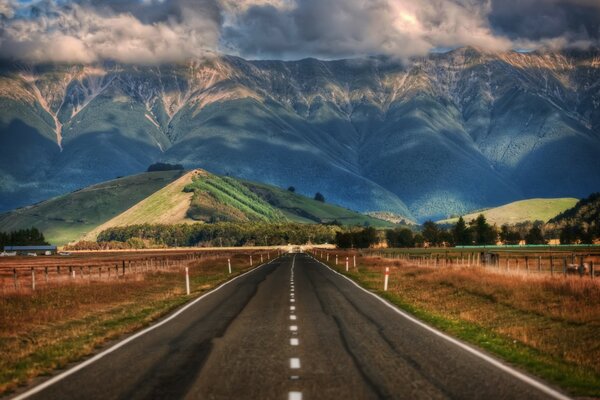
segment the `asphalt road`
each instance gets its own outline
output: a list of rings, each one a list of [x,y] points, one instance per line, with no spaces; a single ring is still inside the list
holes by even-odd
[[[373,296],[305,254],[288,254],[237,279],[193,304],[165,323],[123,344],[117,349],[109,349],[91,362],[66,376],[57,375],[52,384],[35,393],[23,393],[26,398],[63,400],[76,399],[376,399],[534,399],[560,397],[549,389],[539,388],[508,371],[402,315]]]

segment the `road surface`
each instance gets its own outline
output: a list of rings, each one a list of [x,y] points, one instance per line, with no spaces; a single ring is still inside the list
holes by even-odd
[[[74,399],[409,399],[526,399],[561,398],[559,393],[500,364],[412,320],[306,254],[287,254],[238,278],[192,304],[159,326],[105,351],[86,363],[22,394],[20,398],[65,400]]]

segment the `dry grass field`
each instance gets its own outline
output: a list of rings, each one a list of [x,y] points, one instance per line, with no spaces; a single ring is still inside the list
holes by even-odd
[[[192,255],[185,252],[166,252],[90,253],[62,259],[57,257],[39,257],[27,259],[28,264],[17,290],[12,289],[12,273],[9,273],[8,289],[0,294],[0,395],[37,377],[63,367],[88,355],[109,342],[149,324],[184,303],[230,278],[250,269],[249,256],[253,255],[253,266],[260,264],[260,256],[267,262],[267,251],[244,250],[240,251],[209,251]],[[57,262],[61,263],[63,272],[71,265],[76,273],[75,278],[70,278],[66,271],[60,279],[53,275],[46,285],[42,272],[46,265],[55,272]],[[0,259],[0,271],[5,271],[23,263],[24,258],[12,258]],[[31,265],[38,271],[39,281],[36,290],[32,290],[28,271]],[[109,277],[107,269],[98,277],[97,266],[111,266],[118,265],[118,272],[113,271]],[[185,266],[190,270],[191,295],[185,294]],[[232,275],[228,273],[227,257],[231,259]],[[154,259],[155,268],[150,268],[150,259]],[[124,261],[126,266],[125,275],[121,274]],[[271,259],[276,251],[270,250]],[[93,266],[88,276],[88,266]]]
[[[335,258],[332,251],[328,264],[423,320],[461,339],[474,344],[518,366],[557,384],[575,395],[600,397],[600,289],[600,278],[555,275],[533,272],[527,273],[494,268],[466,267],[450,264],[446,267],[418,266],[415,260],[390,259],[373,256],[357,257],[358,268],[353,268],[353,252],[339,252],[339,265],[335,266]],[[388,292],[383,292],[384,272],[386,267],[390,268]],[[350,272],[345,272],[345,256],[350,256]],[[321,251],[315,254],[320,259]]]

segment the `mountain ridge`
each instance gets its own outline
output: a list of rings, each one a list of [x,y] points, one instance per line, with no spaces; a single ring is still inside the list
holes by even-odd
[[[73,66],[0,66],[0,136],[5,144],[0,163],[0,209],[9,209],[104,180],[141,171],[155,161],[183,163],[186,168],[200,168],[284,187],[293,185],[306,196],[319,191],[334,202],[363,212],[389,212],[418,220],[441,217],[533,197],[583,197],[600,186],[598,151],[600,147],[600,52],[578,53],[488,53],[470,47],[439,54],[433,54],[404,63],[384,57],[345,60],[249,61],[238,57],[224,56],[177,65],[143,66],[112,64]]]

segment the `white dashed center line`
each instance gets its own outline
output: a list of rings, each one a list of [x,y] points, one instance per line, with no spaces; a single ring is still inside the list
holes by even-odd
[[[290,303],[295,303],[295,298],[294,277],[295,255],[292,261],[290,281]],[[302,400],[302,392],[296,391],[290,391],[288,394],[288,400]],[[300,358],[290,358],[290,368],[294,370],[300,369]],[[296,321],[297,317],[294,313],[296,309],[295,305],[291,305],[289,319],[292,321]],[[298,336],[298,325],[290,325],[289,329],[291,332],[292,336]],[[290,340],[290,346],[299,346],[299,339],[296,337],[291,337]],[[297,375],[293,375],[289,378],[292,380],[297,380],[301,377]]]
[[[289,391],[288,400],[302,400],[302,393],[300,392],[290,392]]]
[[[290,358],[290,368],[293,369],[299,369],[300,367],[300,359],[298,358]]]

